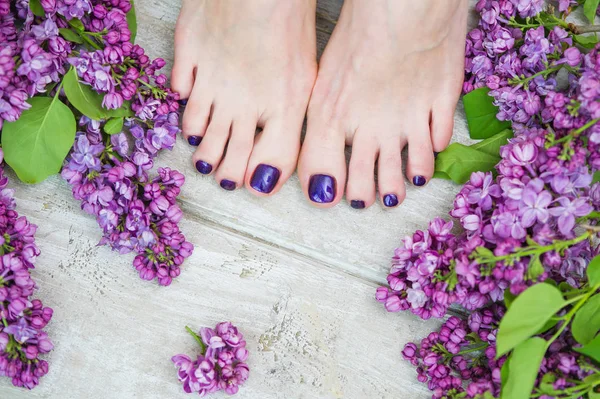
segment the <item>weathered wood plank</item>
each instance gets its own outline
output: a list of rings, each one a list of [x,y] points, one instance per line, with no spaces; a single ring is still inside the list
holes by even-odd
[[[6,379],[0,379],[0,398],[99,398],[103,397],[140,398],[184,397],[169,359],[174,353],[194,351],[194,341],[183,331],[186,324],[197,327],[231,319],[245,332],[251,354],[252,376],[239,398],[427,398],[424,387],[416,381],[415,371],[399,357],[401,348],[408,340],[423,336],[438,323],[424,322],[408,314],[389,314],[373,299],[375,285],[297,255],[235,234],[216,225],[209,225],[192,214],[187,215],[182,227],[197,249],[171,287],[163,288],[140,280],[130,266],[131,256],[118,256],[104,247],[95,247],[100,234],[94,221],[77,210],[65,183],[54,178],[36,187],[17,185],[18,210],[39,226],[37,237],[42,254],[33,273],[41,288],[38,295],[56,311],[48,330],[56,345],[49,357],[51,372],[34,391],[27,392],[11,387]]]

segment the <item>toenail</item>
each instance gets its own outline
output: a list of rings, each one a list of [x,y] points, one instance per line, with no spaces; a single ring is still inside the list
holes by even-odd
[[[213,168],[212,165],[204,161],[200,160],[196,162],[196,168],[200,174],[210,174]]]
[[[189,144],[193,146],[197,146],[201,143],[202,139],[202,137],[200,136],[191,136],[187,138]]]
[[[357,209],[364,209],[365,207],[365,202],[361,200],[351,200],[351,204],[350,204],[352,208]]]
[[[188,101],[187,99],[182,99],[178,101],[180,102],[179,103],[184,106],[187,105]]]
[[[399,202],[397,196],[394,194],[386,194],[383,199],[384,205],[387,207],[393,207],[397,206]]]
[[[318,203],[330,203],[334,201],[336,193],[336,181],[332,176],[319,174],[311,177],[309,185],[309,197],[313,202]]]
[[[232,191],[236,189],[236,183],[230,180],[224,179],[222,181],[221,179],[220,185],[223,189],[228,191]]]
[[[425,177],[420,175],[418,175],[413,177],[413,184],[416,186],[421,186],[425,185],[427,181]]]
[[[255,170],[250,182],[251,187],[257,191],[263,193],[268,194],[272,192],[276,185],[280,177],[281,172],[276,168],[272,166],[264,164],[259,164]]]

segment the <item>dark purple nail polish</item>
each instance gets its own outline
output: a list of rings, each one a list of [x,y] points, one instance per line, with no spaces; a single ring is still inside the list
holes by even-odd
[[[309,188],[308,193],[311,200],[316,203],[330,203],[334,201],[336,193],[336,181],[332,176],[319,174],[317,175],[313,175],[310,179]]]
[[[361,200],[351,200],[351,202],[350,204],[352,208],[357,209],[364,209],[365,207],[365,202]]]
[[[200,160],[196,162],[196,169],[197,169],[199,173],[206,175],[206,174],[210,174],[213,168],[212,165],[204,161]]]
[[[232,191],[236,189],[236,183],[230,180],[224,179],[220,182],[220,185],[223,189],[228,191]]]
[[[189,144],[193,146],[197,146],[201,143],[202,139],[202,137],[200,136],[189,136],[187,140]]]
[[[251,187],[255,189],[256,191],[267,194],[272,192],[276,185],[280,177],[281,173],[278,169],[272,166],[264,164],[259,164],[255,170],[250,182]]]
[[[180,98],[179,103],[184,106],[187,105],[188,101],[187,99],[181,99]]]
[[[397,206],[399,202],[397,196],[394,194],[386,194],[383,199],[384,205],[387,207],[393,207]]]
[[[413,177],[413,184],[416,186],[420,186],[418,187],[425,185],[427,181],[425,177],[420,175],[418,175]]]

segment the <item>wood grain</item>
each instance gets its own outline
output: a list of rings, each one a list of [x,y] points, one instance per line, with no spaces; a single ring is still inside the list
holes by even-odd
[[[427,225],[429,218],[446,214],[459,187],[439,179],[418,190],[409,188],[406,203],[392,212],[377,206],[360,213],[343,204],[327,211],[317,210],[306,203],[295,175],[275,197],[261,200],[241,190],[231,193],[222,191],[213,180],[196,174],[190,161],[191,149],[180,139],[174,151],[161,155],[159,164],[181,170],[188,178],[180,201],[185,214],[182,229],[197,248],[172,286],[164,288],[140,280],[131,265],[132,256],[118,256],[105,247],[96,247],[101,234],[94,220],[81,212],[67,185],[56,176],[34,187],[15,183],[18,211],[40,226],[36,238],[42,252],[33,275],[41,287],[37,295],[56,312],[48,330],[56,346],[48,357],[51,372],[33,392],[13,388],[5,378],[0,378],[0,398],[185,398],[169,358],[178,352],[194,353],[194,341],[183,331],[186,324],[194,328],[230,319],[245,332],[250,352],[251,378],[236,397],[258,399],[281,398],[429,398],[426,387],[416,381],[416,372],[399,356],[404,343],[426,336],[440,321],[425,322],[407,313],[389,314],[373,299],[376,286],[385,280],[391,256],[401,237]],[[137,0],[139,42],[152,57],[164,57],[171,68],[173,32],[180,4],[177,0]],[[339,14],[342,0],[320,0],[318,10],[318,38],[320,55]],[[455,141],[466,142],[468,138],[461,105],[456,113]]]

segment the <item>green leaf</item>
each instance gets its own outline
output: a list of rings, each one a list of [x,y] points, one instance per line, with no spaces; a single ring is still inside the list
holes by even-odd
[[[65,39],[71,42],[81,44],[83,43],[83,39],[76,33],[70,29],[66,28],[60,28],[59,31],[60,35]]]
[[[499,157],[500,148],[507,144],[508,140],[514,136],[513,130],[506,129],[490,138],[484,140],[474,144],[469,147],[480,151],[495,157]]]
[[[126,14],[126,18],[130,32],[131,32],[130,42],[134,45],[137,33],[137,21],[135,8],[134,4],[134,0],[130,0],[131,6],[131,7],[130,11]]]
[[[527,270],[527,277],[528,279],[533,281],[537,281],[538,277],[542,275],[545,271],[540,259],[539,260],[539,256],[534,256],[530,261],[530,263]]]
[[[44,17],[45,15],[45,11],[42,6],[40,0],[30,0],[29,3],[29,7],[34,15],[40,17]]]
[[[573,37],[576,43],[580,45],[585,48],[591,49],[595,47],[595,46],[599,41],[597,36],[595,35],[574,35]]]
[[[76,29],[77,31],[82,32],[86,29],[85,28],[81,20],[74,18],[68,21],[69,25]]]
[[[509,309],[512,305],[517,296],[516,296],[509,291],[511,290],[507,288],[504,292],[504,302],[507,309]]]
[[[587,356],[597,362],[600,362],[600,334],[594,338],[594,339],[584,346],[580,348],[572,348],[576,351]]]
[[[66,96],[70,102],[79,112],[93,120],[100,120],[109,118],[106,110],[102,107],[103,96],[95,92],[90,86],[80,83],[75,69],[71,68],[63,79],[63,85]]]
[[[593,177],[592,184],[599,182],[600,182],[600,171],[598,171],[594,173]]]
[[[39,183],[51,175],[59,172],[64,160],[72,146],[75,138],[76,124],[75,118],[71,110],[56,97],[52,98],[46,97],[33,97],[28,101],[31,105],[30,109],[25,111],[16,122],[5,123],[2,133],[2,145],[6,161],[13,169],[21,180],[28,183]]]
[[[502,387],[501,396],[502,399],[529,399],[533,389],[547,346],[547,341],[538,337],[533,337],[519,344],[514,350],[510,360],[508,380],[506,384]]]
[[[444,174],[450,177],[451,180],[459,184],[464,184],[470,177],[473,172],[482,171],[484,172],[491,171],[500,160],[499,155],[493,156],[486,153],[458,143],[454,143],[438,155],[435,164],[435,172]]]
[[[588,279],[589,284],[592,288],[600,283],[600,254],[592,259],[587,268],[586,272]]]
[[[104,131],[108,134],[110,135],[115,134],[122,132],[123,124],[123,119],[124,118],[121,117],[117,118],[113,118],[108,120],[104,126]]]
[[[562,296],[561,292],[555,287],[544,283],[540,283],[530,287],[518,296],[507,311],[503,319],[501,320],[497,337],[497,356],[498,358],[505,354],[530,337],[538,333],[546,324],[566,303]]]
[[[588,344],[597,334],[600,329],[600,293],[591,297],[577,312],[574,317],[571,327],[573,337],[582,345]]]
[[[511,357],[512,356],[508,356],[503,365],[501,369],[501,384],[502,386],[506,385],[510,373],[509,372],[509,365]]]
[[[588,399],[600,399],[600,393],[596,392],[592,390],[591,389],[588,393]]]
[[[130,117],[134,116],[134,112],[131,110],[131,106],[129,101],[124,101],[124,102],[121,108],[108,110],[103,108],[104,113],[105,112],[107,117],[115,118],[118,117],[124,117],[122,118]]]
[[[593,24],[595,20],[596,12],[600,4],[600,0],[586,0],[583,10],[584,10],[584,14],[589,21]]]
[[[502,131],[510,127],[510,122],[506,121],[499,121],[496,117],[499,109],[493,103],[493,98],[488,95],[490,89],[485,87],[473,91],[467,94],[463,97],[463,101],[471,139],[484,139],[489,138]]]

